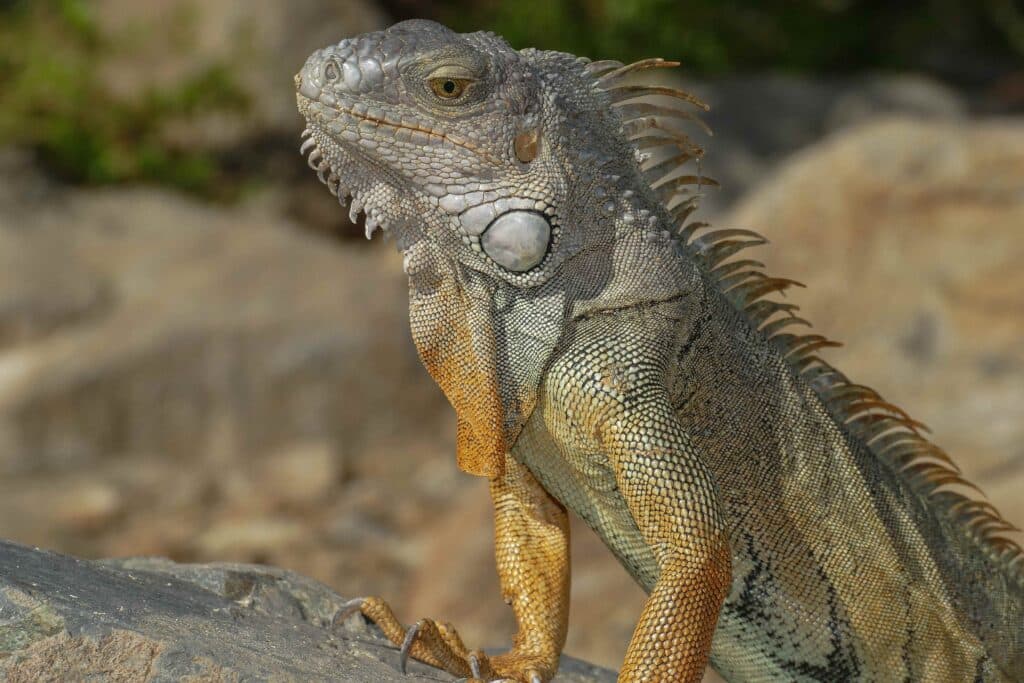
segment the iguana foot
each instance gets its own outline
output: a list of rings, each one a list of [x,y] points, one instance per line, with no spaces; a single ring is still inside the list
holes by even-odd
[[[389,605],[379,597],[356,598],[343,605],[332,621],[336,624],[356,611],[375,623],[394,644],[400,647],[400,666],[404,674],[409,656],[472,682],[545,683],[553,676],[554,670],[551,664],[528,654],[513,650],[490,658],[480,650],[469,651],[455,629],[450,624],[429,619],[422,619],[407,628],[397,619]]]

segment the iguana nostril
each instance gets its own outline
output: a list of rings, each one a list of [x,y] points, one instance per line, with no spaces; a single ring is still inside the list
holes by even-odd
[[[329,60],[324,67],[323,75],[326,82],[332,82],[337,80],[340,76],[340,71],[337,65],[333,60]]]

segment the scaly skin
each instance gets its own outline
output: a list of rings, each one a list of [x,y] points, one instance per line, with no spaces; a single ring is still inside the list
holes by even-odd
[[[410,327],[421,358],[458,413],[457,458],[462,470],[489,478],[495,510],[497,571],[519,627],[510,652],[492,658],[466,648],[452,626],[426,619],[407,630],[381,599],[366,599],[359,608],[412,655],[463,677],[547,682],[554,674],[566,634],[569,581],[567,507],[592,527],[649,595],[621,669],[620,680],[697,681],[708,661],[729,680],[854,680],[1003,681],[1024,679],[1024,586],[1019,549],[997,534],[1009,527],[990,506],[958,493],[962,481],[944,453],[918,435],[917,424],[866,387],[853,384],[815,354],[828,340],[789,333],[793,307],[763,297],[792,283],[762,275],[756,262],[732,257],[759,237],[744,231],[707,232],[686,220],[696,205],[689,186],[706,182],[674,171],[699,153],[677,125],[691,118],[684,92],[629,85],[632,72],[671,64],[650,59],[629,67],[536,50],[515,51],[493,34],[456,34],[433,22],[410,21],[315,52],[296,78],[299,108],[309,125],[303,150],[332,192],[367,214],[367,236],[380,226],[397,241],[410,282]]]

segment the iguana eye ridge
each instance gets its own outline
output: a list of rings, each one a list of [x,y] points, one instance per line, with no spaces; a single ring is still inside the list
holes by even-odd
[[[549,247],[551,235],[551,227],[547,219],[541,214],[531,211],[509,211],[493,220],[481,237],[481,246],[485,254],[496,263],[509,271],[518,272],[525,272],[540,264],[546,255]]]

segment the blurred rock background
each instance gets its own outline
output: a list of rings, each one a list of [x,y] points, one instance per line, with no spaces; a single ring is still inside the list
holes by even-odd
[[[828,356],[840,367],[933,427],[935,437],[1013,523],[1024,525],[1024,32],[1024,12],[1010,0],[907,2],[883,10],[871,2],[670,3],[662,0],[495,2],[192,0],[0,0],[0,537],[88,556],[163,555],[179,561],[233,560],[276,564],[323,580],[343,594],[382,594],[408,619],[436,615],[457,623],[469,643],[502,644],[513,628],[492,567],[487,487],[455,469],[452,413],[419,364],[407,330],[405,280],[391,245],[365,241],[300,158],[291,75],[315,47],[410,16],[432,16],[467,30],[484,27],[508,35],[514,43],[624,59],[659,54],[684,60],[684,84],[713,105],[706,171],[724,185],[707,196],[705,215],[721,225],[759,229],[774,242],[759,255],[773,272],[808,284],[791,295],[821,332],[848,344]],[[587,529],[577,524],[569,653],[617,667],[644,597]]]

